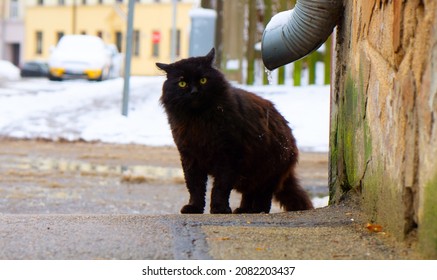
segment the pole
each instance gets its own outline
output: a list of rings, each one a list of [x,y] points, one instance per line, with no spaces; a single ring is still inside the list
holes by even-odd
[[[176,47],[177,33],[176,25],[177,13],[177,0],[172,0],[173,9],[172,20],[171,42],[171,62],[175,62],[176,58]]]
[[[216,5],[217,17],[215,39],[215,46],[216,50],[215,63],[218,68],[223,69],[222,65],[223,43],[223,22],[224,4],[224,0],[217,0]]]
[[[135,0],[129,0],[128,7],[127,29],[126,44],[125,66],[124,81],[123,94],[122,111],[122,115],[127,116],[128,114],[129,91],[129,87],[131,68],[132,45],[133,24],[134,12],[134,6]]]

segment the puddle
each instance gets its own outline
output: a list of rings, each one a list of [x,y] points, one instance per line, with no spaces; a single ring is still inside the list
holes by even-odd
[[[121,176],[129,181],[128,178],[143,177],[153,180],[164,181],[179,181],[183,182],[183,172],[181,168],[173,168],[143,165],[131,165],[127,166],[123,165],[115,165],[99,164],[74,160],[68,159],[40,158],[15,158],[11,161],[9,161],[8,167],[17,170],[30,170],[46,172],[50,171],[65,172],[77,172],[83,175],[110,176]]]
[[[2,159],[3,168],[11,170],[10,172],[16,172],[18,176],[24,176],[23,173],[27,171],[38,173],[38,177],[45,177],[49,172],[62,173],[77,173],[82,176],[99,177],[111,177],[109,176],[119,177],[122,183],[138,184],[145,183],[155,183],[159,182],[171,185],[177,184],[181,186],[184,185],[184,180],[182,168],[174,168],[145,165],[133,165],[101,164],[69,159],[18,157],[11,158]],[[315,208],[324,207],[328,205],[329,196],[327,187],[318,186],[320,182],[309,181],[305,184],[304,180],[302,181],[310,195]],[[279,208],[272,207],[272,212],[282,212]],[[237,206],[240,199],[238,193],[233,192],[233,196],[237,195]],[[208,180],[208,190],[210,190],[212,180]],[[182,193],[186,193],[185,187]]]

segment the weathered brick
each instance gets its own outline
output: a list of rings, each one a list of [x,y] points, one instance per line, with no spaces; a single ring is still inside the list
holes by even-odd
[[[338,29],[336,55],[336,77],[333,88],[331,123],[331,162],[330,173],[335,180],[330,179],[331,194],[336,194],[332,201],[343,196],[352,189],[361,190],[363,206],[371,220],[380,222],[397,237],[402,238],[419,228],[419,246],[427,257],[437,257],[437,211],[433,211],[437,202],[437,158],[437,1],[421,0],[379,0],[371,1],[359,0],[357,1],[345,1],[344,17]]]

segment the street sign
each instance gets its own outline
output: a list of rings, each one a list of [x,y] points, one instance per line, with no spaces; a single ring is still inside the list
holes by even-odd
[[[152,42],[153,44],[157,44],[160,43],[161,39],[161,35],[160,31],[153,31],[152,36]]]

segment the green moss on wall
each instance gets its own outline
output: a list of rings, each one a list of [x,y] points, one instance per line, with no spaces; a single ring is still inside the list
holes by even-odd
[[[337,161],[338,161],[337,138],[338,134],[337,133],[337,123],[336,119],[331,119],[330,128],[330,135],[329,142],[330,140],[329,159],[329,203],[331,204],[337,201],[340,194],[340,190],[337,186],[338,178],[337,174],[338,166]]]
[[[380,166],[373,167],[373,166],[366,171],[367,175],[363,179],[364,181],[362,186],[363,204],[362,206],[364,211],[369,214],[369,221],[373,222],[377,220],[377,208],[379,196],[378,191],[378,186],[383,179],[383,172]]]
[[[384,168],[381,158],[376,157],[372,159],[362,180],[362,194],[363,198],[362,203],[362,208],[367,215],[369,222],[376,222],[383,225],[384,229],[400,239],[404,239],[404,228],[405,224],[404,219],[404,207],[402,198],[400,193],[396,191],[397,183]]]
[[[428,182],[425,186],[424,193],[424,198],[423,213],[422,220],[419,226],[419,237],[420,249],[423,253],[425,257],[433,259],[437,259],[437,172],[433,179]]]
[[[332,155],[336,157],[335,161],[340,163],[337,167],[339,173],[343,173],[341,185],[344,192],[360,186],[360,182],[364,175],[366,169],[367,163],[370,159],[372,154],[372,144],[370,128],[365,117],[366,113],[366,105],[367,101],[366,93],[363,88],[362,83],[356,84],[349,74],[345,84],[345,90],[344,94],[340,100],[338,106],[338,120],[335,125],[337,129],[337,135],[335,143],[331,143]]]
[[[398,187],[398,180],[392,177],[385,169],[384,160],[378,152],[373,149],[372,130],[366,114],[367,106],[367,91],[361,70],[358,81],[349,73],[344,83],[343,90],[335,104],[335,109],[331,119],[330,160],[330,203],[337,202],[348,193],[361,194],[362,198],[362,208],[367,213],[369,221],[380,223],[390,232],[402,239],[404,231],[404,207],[401,194]]]
[[[424,9],[424,5],[417,6],[414,1],[402,1],[395,4],[397,16],[387,17],[386,9],[375,8],[373,4],[361,4],[357,6],[350,1],[345,1],[344,16],[337,29],[336,64],[331,116],[330,145],[330,203],[339,202],[347,194],[361,194],[361,206],[370,221],[381,224],[386,231],[402,240],[414,232],[418,221],[418,247],[427,258],[437,259],[437,174],[423,174],[431,165],[435,168],[435,120],[435,102],[432,103],[435,75],[434,67],[428,63],[435,58],[435,48],[430,47],[436,40],[436,32],[431,27],[436,21],[422,19],[435,19],[435,4],[429,5],[431,9]],[[406,22],[410,30],[416,30],[418,25],[424,27],[418,34],[400,34],[398,29],[386,28],[378,33],[370,32],[366,26],[384,24],[399,26]],[[396,38],[398,45],[391,50],[389,42],[378,43],[391,31]],[[403,36],[412,40],[414,44],[404,44]],[[406,14],[402,11],[414,11]],[[435,175],[430,181],[429,175]]]
[[[346,84],[346,88],[344,102],[344,108],[342,122],[343,120],[342,134],[343,138],[344,152],[345,169],[348,181],[350,186],[355,187],[358,179],[356,159],[355,155],[359,152],[356,146],[356,132],[360,129],[360,125],[357,121],[358,109],[358,97],[359,91],[356,86],[355,86],[351,77],[348,77]]]
[[[344,86],[344,93],[340,93],[335,105],[336,107],[331,116],[330,149],[330,202],[338,202],[347,193],[354,188],[357,177],[356,164],[356,160],[355,156],[357,153],[355,131],[359,129],[359,125],[356,121],[356,114],[359,91],[355,85],[351,76],[349,74]]]
[[[365,122],[364,123],[364,156],[367,162],[366,163],[371,160],[372,154],[372,144],[371,137],[370,128],[367,121]]]

